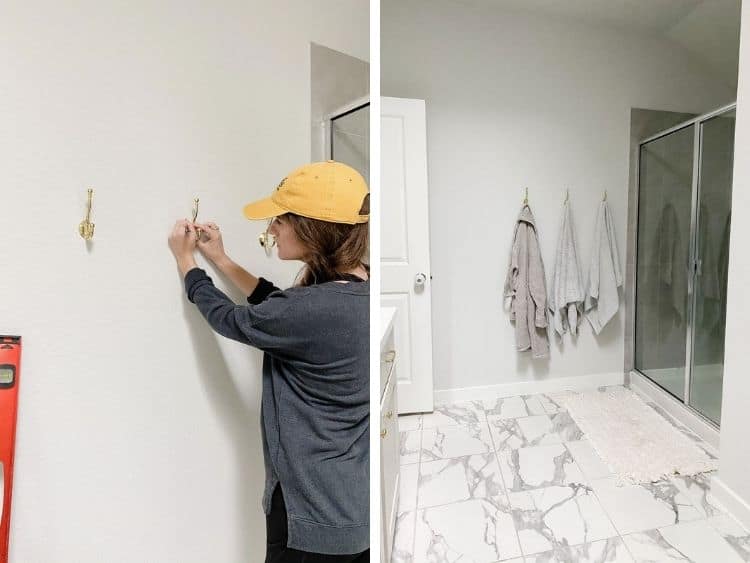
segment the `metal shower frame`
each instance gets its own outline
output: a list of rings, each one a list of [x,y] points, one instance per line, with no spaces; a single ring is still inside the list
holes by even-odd
[[[636,367],[633,361],[633,370],[642,375],[681,402],[694,413],[698,415],[715,429],[719,429],[720,424],[704,415],[690,404],[690,386],[693,374],[692,360],[694,351],[695,303],[695,282],[696,274],[701,266],[701,260],[698,255],[698,228],[700,217],[700,192],[701,156],[703,148],[703,123],[736,109],[736,101],[710,112],[680,123],[670,128],[642,140],[638,142],[635,223],[636,233],[635,258],[634,317],[632,338],[635,361],[637,318],[638,271],[637,263],[638,259],[640,199],[641,177],[641,153],[644,145],[690,127],[694,127],[691,205],[691,223],[688,255],[690,259],[685,269],[688,280],[686,342],[686,354],[684,391],[683,398],[677,397],[663,386]]]
[[[333,159],[333,144],[332,125],[335,120],[360,110],[370,105],[370,100],[369,95],[355,100],[346,105],[336,109],[335,111],[328,114],[322,119],[323,141],[325,160]]]

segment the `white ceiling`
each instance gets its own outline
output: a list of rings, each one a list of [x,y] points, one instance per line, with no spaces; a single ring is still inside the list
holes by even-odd
[[[455,0],[461,3],[535,14],[541,16],[618,29],[625,32],[664,38],[673,41],[683,47],[717,74],[719,78],[736,87],[738,56],[741,0]]]

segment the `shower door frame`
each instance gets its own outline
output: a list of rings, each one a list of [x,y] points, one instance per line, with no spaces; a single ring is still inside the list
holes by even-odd
[[[699,264],[697,257],[698,237],[698,228],[700,217],[700,191],[701,157],[703,149],[703,123],[736,109],[736,101],[712,111],[683,122],[639,141],[638,145],[636,166],[635,215],[635,258],[633,311],[634,319],[632,332],[633,354],[632,370],[640,375],[689,409],[691,413],[698,416],[716,430],[720,429],[720,423],[714,421],[690,405],[690,389],[693,373],[692,361],[695,335],[695,299],[694,295],[696,274]],[[640,240],[639,234],[641,174],[641,153],[643,145],[693,126],[693,163],[691,194],[691,223],[688,256],[689,261],[684,270],[688,278],[686,338],[686,348],[685,377],[683,399],[677,396],[635,366],[636,335],[637,327],[638,271],[638,247]]]
[[[337,119],[356,112],[370,106],[370,96],[364,96],[349,103],[324,116],[321,123],[322,127],[321,129],[323,137],[322,140],[325,160],[332,160],[333,148],[333,122]]]

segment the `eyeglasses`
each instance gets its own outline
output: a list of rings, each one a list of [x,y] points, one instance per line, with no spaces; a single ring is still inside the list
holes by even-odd
[[[269,232],[270,228],[276,218],[272,218],[268,223],[265,231],[259,235],[259,244],[263,247],[265,251],[267,256],[271,256],[272,249],[276,244],[276,240],[274,235]]]

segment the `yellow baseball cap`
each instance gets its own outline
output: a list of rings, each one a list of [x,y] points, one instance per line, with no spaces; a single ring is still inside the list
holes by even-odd
[[[297,168],[282,180],[270,197],[249,204],[244,207],[244,215],[251,220],[269,219],[289,212],[306,217],[330,222],[350,224],[364,223],[369,220],[369,214],[360,214],[364,200],[369,192],[365,179],[353,168],[342,163],[330,160],[325,162],[316,162]]]

